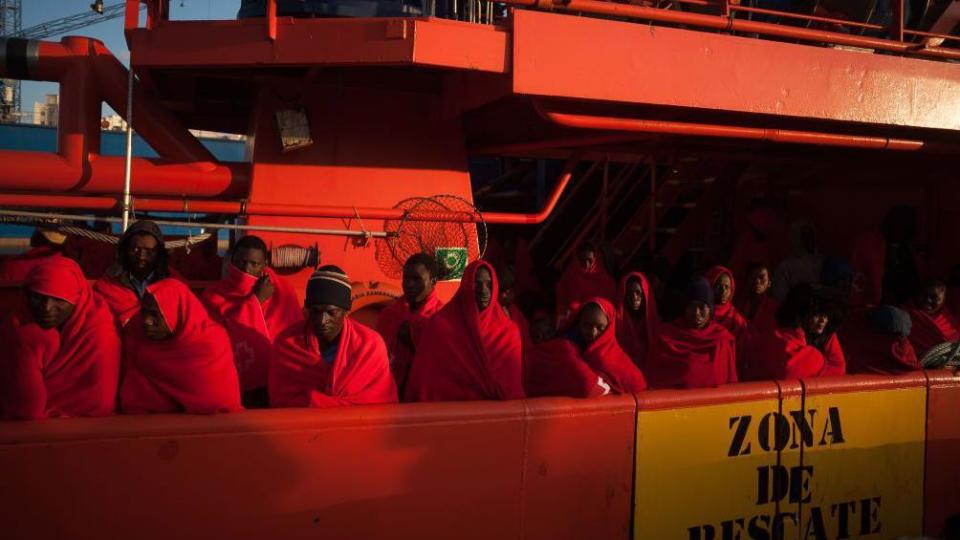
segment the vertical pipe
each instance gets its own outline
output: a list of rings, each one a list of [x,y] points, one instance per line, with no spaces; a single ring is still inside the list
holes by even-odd
[[[126,119],[127,123],[126,136],[126,144],[124,182],[122,206],[122,231],[126,231],[129,225],[131,201],[132,151],[133,117],[133,92],[134,80],[132,62],[132,50],[131,48],[128,72],[127,97],[127,104]]]
[[[276,0],[267,0],[267,13],[268,37],[271,41],[275,41],[277,36],[277,11]]]
[[[905,25],[904,16],[904,0],[892,0],[893,8],[893,16],[892,25],[890,31],[890,37],[897,41],[904,42],[904,29]]]
[[[650,230],[648,236],[649,251],[652,258],[656,249],[656,225],[657,221],[656,217],[657,207],[657,187],[656,164],[651,164],[650,179],[650,203],[649,226]]]

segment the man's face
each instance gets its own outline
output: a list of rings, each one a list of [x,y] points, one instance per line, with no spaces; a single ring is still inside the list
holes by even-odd
[[[771,283],[768,269],[764,267],[752,269],[748,277],[748,283],[754,295],[759,296],[766,294],[770,287]]]
[[[586,271],[590,270],[594,267],[596,260],[596,253],[593,249],[589,249],[582,252],[577,253],[577,258],[581,268]]]
[[[936,286],[932,286],[923,290],[917,299],[918,307],[923,311],[929,314],[933,314],[939,311],[945,303],[946,291],[945,287]]]
[[[732,280],[728,275],[722,274],[716,282],[714,289],[715,294],[718,300],[719,304],[724,305],[730,302],[732,295]]]
[[[709,305],[702,302],[692,301],[687,303],[684,314],[684,321],[689,328],[699,329],[705,328],[709,324],[711,315],[711,310]]]
[[[804,331],[811,336],[819,336],[824,333],[829,322],[829,316],[825,314],[820,313],[810,315],[804,322]]]
[[[75,310],[75,306],[65,300],[45,295],[32,291],[27,290],[28,306],[34,321],[42,328],[47,329],[58,328],[70,318]]]
[[[553,338],[555,333],[555,325],[551,317],[541,317],[533,320],[530,325],[530,332],[531,338],[534,344],[538,344]]]
[[[631,312],[638,312],[643,308],[644,298],[643,289],[638,279],[630,279],[627,284],[625,294],[625,304]]]
[[[155,341],[162,341],[172,337],[173,333],[167,324],[160,309],[153,296],[146,294],[143,299],[140,310],[143,323],[143,327],[144,335],[149,339]]]
[[[144,233],[134,235],[127,243],[125,255],[128,267],[135,276],[142,279],[148,276],[155,270],[159,254],[160,247],[156,238],[149,234]]]
[[[478,310],[482,311],[490,305],[492,298],[493,282],[491,273],[486,267],[482,267],[477,270],[475,277],[475,299],[477,304]]]
[[[235,252],[232,258],[232,264],[241,271],[258,278],[262,276],[267,266],[266,254],[263,250],[254,248],[241,248]]]
[[[432,277],[426,267],[422,264],[415,264],[411,265],[405,265],[403,269],[402,285],[404,296],[408,303],[417,304],[425,301],[433,290],[436,283],[436,279]]]
[[[600,307],[592,303],[585,307],[580,317],[578,324],[579,331],[582,337],[588,344],[593,342],[600,337],[606,329],[609,323],[609,319]]]
[[[344,321],[347,311],[338,306],[319,304],[308,305],[304,309],[304,314],[309,326],[320,341],[324,344],[329,344],[334,342],[340,334],[344,325]]]

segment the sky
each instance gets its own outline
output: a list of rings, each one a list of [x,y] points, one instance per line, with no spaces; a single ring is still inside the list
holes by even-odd
[[[92,0],[22,0],[22,28],[26,29],[35,25],[52,21],[75,14],[89,12]],[[213,19],[234,19],[241,0],[170,0],[171,10],[171,19],[180,20]],[[79,35],[99,39],[126,65],[129,58],[129,54],[123,32],[124,18],[121,17],[75,30],[69,34],[46,36],[45,40],[58,41],[66,35]],[[45,94],[57,92],[57,83],[23,81],[21,87],[23,112],[33,111],[35,102],[43,102]],[[123,2],[121,0],[105,0],[107,6]],[[110,108],[105,106],[103,114],[110,114]]]

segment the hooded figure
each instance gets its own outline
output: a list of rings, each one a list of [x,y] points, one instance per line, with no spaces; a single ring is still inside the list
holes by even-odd
[[[885,216],[879,228],[865,234],[858,239],[852,255],[851,262],[855,275],[854,279],[852,303],[857,306],[885,304],[899,305],[908,301],[919,282],[919,265],[914,243],[918,227],[917,211],[912,207],[905,204],[892,207]]]
[[[346,317],[352,306],[352,288],[348,276],[338,266],[328,265],[316,270],[308,280],[304,306],[304,321],[289,328],[277,338],[270,367],[269,386],[270,402],[272,407],[299,407],[326,408],[361,405],[396,403],[398,399],[396,385],[390,370],[386,345],[378,332]]]
[[[722,266],[715,266],[706,273],[705,277],[714,289],[715,293],[714,320],[729,331],[738,340],[745,332],[747,323],[734,304],[733,300],[736,288],[732,271]]]
[[[28,419],[71,416],[105,416],[114,412],[120,368],[120,341],[110,310],[92,291],[77,263],[65,257],[55,257],[32,269],[24,284],[25,300],[4,323],[0,332],[8,355],[0,361],[0,409],[6,417]]]
[[[499,291],[495,270],[488,262],[479,260],[470,264],[465,271],[459,288],[450,302],[432,317],[426,328],[412,366],[405,395],[407,401],[506,400],[524,398],[524,393],[521,380],[521,340],[519,330],[506,314],[498,301]]]
[[[211,318],[206,309],[184,283],[168,278],[149,284],[141,308],[124,329],[123,358],[123,376],[120,389],[120,407],[123,412],[136,414],[184,412],[198,414],[236,411],[242,409],[238,376],[233,357],[231,344],[225,329]]]
[[[746,230],[740,234],[729,261],[729,267],[735,275],[741,276],[751,262],[760,261],[773,266],[779,263],[782,257],[782,247],[784,243],[784,228],[776,210],[768,207],[758,207],[750,211],[746,217]]]
[[[659,322],[656,303],[651,285],[645,275],[639,272],[631,272],[621,278],[618,289],[618,298],[615,321],[615,329],[619,344],[637,366],[644,370],[650,353],[650,347]]]
[[[912,325],[910,315],[904,310],[888,305],[882,305],[867,311],[864,315],[846,328],[844,334],[844,346],[848,362],[847,367],[849,373],[895,374],[922,369],[909,338]]]
[[[830,332],[824,339],[821,349],[812,344],[812,334],[825,335],[830,320],[825,306],[810,285],[802,284],[793,288],[777,311],[776,327],[767,331],[751,332],[745,340],[743,354],[744,362],[742,380],[774,380],[817,377],[844,374],[846,370],[845,361],[836,333]]]
[[[257,236],[245,236],[231,249],[229,270],[225,278],[205,289],[201,298],[215,319],[226,328],[232,343],[233,351],[246,406],[266,406],[268,366],[274,339],[280,332],[302,320],[302,309],[293,287],[269,267],[267,245]]]
[[[534,346],[529,349],[524,360],[525,370],[525,385],[529,396],[549,396],[594,397],[610,393],[617,394],[633,393],[645,390],[647,386],[643,374],[619,345],[616,338],[616,319],[614,307],[602,297],[589,300],[582,305],[565,337],[557,338]]]
[[[99,279],[94,286],[94,291],[105,300],[121,327],[126,325],[139,309],[141,300],[148,286],[153,283],[172,276],[167,263],[168,257],[164,244],[163,235],[159,227],[152,221],[142,220],[133,223],[121,237],[117,249],[117,263],[110,268],[105,276]]]
[[[699,278],[689,284],[685,292],[684,315],[676,321],[660,325],[647,364],[646,376],[652,388],[693,388],[712,387],[737,381],[735,339],[727,330],[713,320],[714,292],[707,279]]]
[[[608,274],[601,260],[601,254],[599,250],[594,244],[588,242],[579,246],[576,253],[576,257],[572,260],[556,285],[556,307],[558,318],[561,322],[566,322],[585,300],[595,297],[604,298],[613,303],[615,299],[617,285],[613,278]]]

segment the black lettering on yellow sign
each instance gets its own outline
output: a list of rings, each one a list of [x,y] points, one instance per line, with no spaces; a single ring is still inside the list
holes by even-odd
[[[803,464],[791,467],[779,465],[757,467],[757,506],[781,503],[778,509],[785,509],[794,504],[799,512],[775,512],[735,518],[715,524],[705,524],[688,528],[688,540],[784,540],[788,538],[823,540],[842,540],[857,536],[877,535],[881,532],[880,497],[867,498],[822,506],[800,506],[813,501],[812,484],[815,467]],[[753,416],[736,416],[729,419],[731,439],[727,455],[733,457],[750,455],[756,447],[765,452],[778,452],[806,447],[836,445],[845,443],[839,407],[829,407],[825,414],[817,414],[817,409],[789,411],[786,415],[776,412],[766,414],[755,422]]]
[[[820,446],[839,444],[844,442],[840,412],[837,407],[830,407],[825,415],[817,416],[817,409],[790,411],[787,416],[777,412],[767,413],[755,425],[752,416],[731,416],[728,428],[731,432],[731,441],[727,455],[731,457],[750,455],[753,448],[751,440],[755,438],[758,447],[767,452],[799,448],[802,444],[805,448],[814,446],[814,432],[821,434],[816,444]]]

